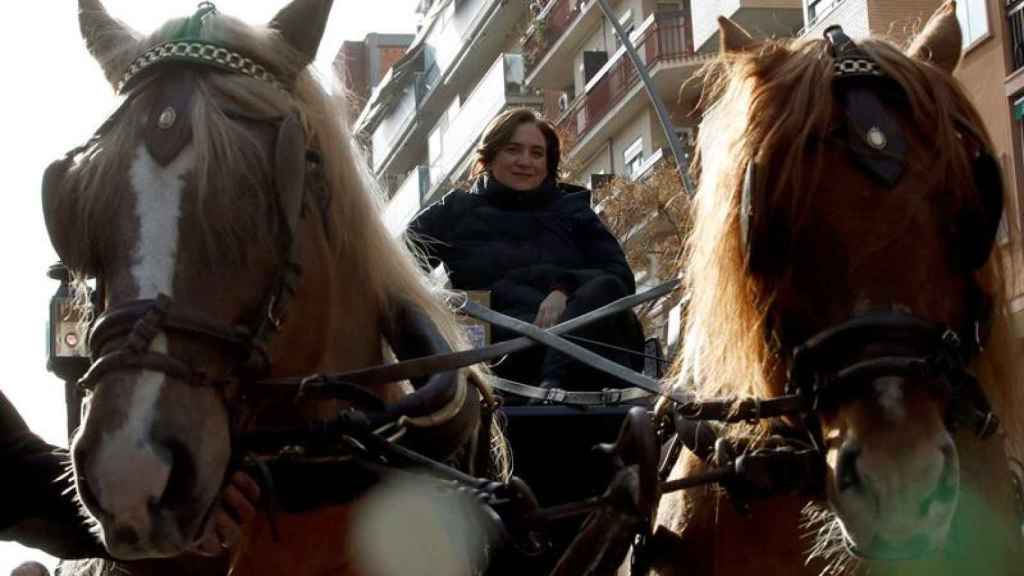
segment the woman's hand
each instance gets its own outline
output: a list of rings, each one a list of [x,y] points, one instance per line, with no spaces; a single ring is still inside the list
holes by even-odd
[[[260,498],[260,487],[249,475],[239,471],[234,473],[204,527],[202,536],[192,547],[193,552],[206,556],[217,556],[240,541],[242,526],[253,521],[256,513],[255,504]]]
[[[566,293],[560,290],[554,290],[543,300],[539,307],[537,315],[533,324],[545,329],[552,327],[559,321],[566,308],[567,297]]]

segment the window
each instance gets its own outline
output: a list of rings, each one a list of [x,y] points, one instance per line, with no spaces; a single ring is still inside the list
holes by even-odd
[[[822,15],[828,7],[832,4],[832,0],[810,0],[807,4],[807,25],[810,26],[817,22],[818,17]]]
[[[604,51],[591,51],[587,50],[582,53],[582,61],[584,77],[584,83],[588,83],[594,76],[608,61],[608,53]]]
[[[1007,16],[1009,36],[1009,44],[1014,71],[1024,68],[1024,2],[1020,1],[1016,1],[1014,5],[1007,3]],[[1015,114],[1017,109],[1019,103],[1015,105]]]
[[[614,174],[600,173],[591,173],[589,179],[589,188],[593,191],[595,191],[605,187],[611,182],[614,177]]]
[[[963,32],[963,46],[967,47],[988,36],[990,31],[987,10],[987,0],[960,0],[956,5],[956,13]]]
[[[623,152],[624,162],[624,171],[626,176],[632,180],[634,180],[639,176],[640,170],[644,163],[643,152],[643,142],[642,138],[638,138]]]

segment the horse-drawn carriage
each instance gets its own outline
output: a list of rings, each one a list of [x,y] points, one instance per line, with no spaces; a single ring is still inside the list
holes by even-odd
[[[999,172],[977,114],[949,75],[961,51],[952,4],[941,9],[906,53],[875,39],[856,44],[835,28],[824,40],[758,43],[728,20],[720,21],[724,55],[706,76],[709,98],[698,160],[700,179],[683,290],[689,298],[678,385],[604,362],[558,334],[653,295],[639,294],[544,332],[460,300],[463,311],[520,332],[524,337],[468,351],[449,307],[430,291],[412,257],[384,230],[338,108],[305,69],[315,54],[331,1],[295,0],[260,31],[218,14],[209,5],[142,40],[92,0],[79,0],[85,41],[124,100],[90,140],[50,167],[44,182],[44,208],[52,242],[77,278],[97,277],[97,313],[88,342],[92,363],[77,385],[91,395],[73,450],[78,492],[113,555],[127,560],[180,555],[208,513],[227,469],[243,465],[265,481],[267,508],[229,564],[237,574],[366,573],[359,550],[411,525],[423,536],[475,535],[416,552],[423,561],[404,569],[423,574],[436,555],[465,556],[442,572],[533,573],[548,562],[553,574],[611,574],[626,557],[635,574],[840,573],[860,562],[875,573],[1010,573],[1021,564],[1020,529],[1004,447],[992,439],[1000,419],[1011,449],[1019,438],[1017,377],[994,241],[1004,202]],[[553,346],[636,387],[576,394],[498,382],[507,392],[587,407],[541,406],[501,407],[489,376],[474,366],[537,343]],[[368,538],[357,501],[391,477],[413,478],[411,491],[471,503],[464,518],[441,527],[392,509],[390,529]],[[496,415],[503,411],[523,478],[509,476]],[[178,569],[170,560],[122,566],[138,572]],[[809,551],[801,536],[809,519],[816,543]],[[530,568],[548,538],[560,544]],[[223,561],[192,569],[223,574]]]

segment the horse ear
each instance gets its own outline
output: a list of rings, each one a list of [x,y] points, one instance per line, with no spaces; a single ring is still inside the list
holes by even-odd
[[[304,60],[303,66],[310,64],[314,60],[325,30],[333,0],[294,0],[286,6],[271,20],[269,27],[279,32],[288,44],[302,55]]]
[[[108,81],[113,85],[117,85],[124,70],[125,63],[117,61],[117,55],[127,53],[125,46],[138,42],[140,35],[122,22],[110,16],[100,0],[79,0],[78,7],[79,28],[87,48],[100,65]]]
[[[956,4],[954,0],[947,0],[943,5],[939,7],[908,49],[908,55],[913,58],[930,62],[950,73],[955,69],[961,58],[962,42],[962,31],[956,15]]]
[[[720,35],[720,51],[723,53],[737,53],[749,50],[757,45],[757,41],[745,30],[729,18],[719,15],[718,20]]]

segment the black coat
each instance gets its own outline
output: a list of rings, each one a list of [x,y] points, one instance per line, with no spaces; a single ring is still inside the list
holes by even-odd
[[[602,275],[611,275],[622,283],[629,295],[635,293],[635,281],[620,245],[590,207],[590,190],[569,184],[547,182],[538,190],[526,192],[512,190],[485,176],[477,180],[471,191],[454,190],[419,214],[407,229],[426,254],[432,268],[443,263],[449,272],[452,285],[457,290],[491,290],[492,309],[532,322],[537,309],[537,295],[561,289],[570,295],[579,286]]]

